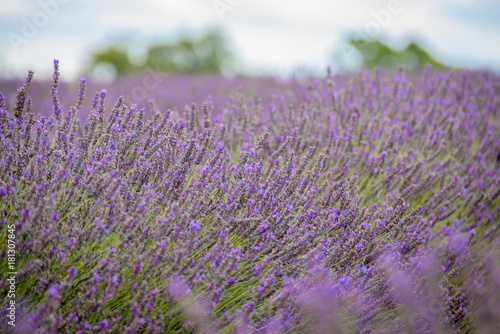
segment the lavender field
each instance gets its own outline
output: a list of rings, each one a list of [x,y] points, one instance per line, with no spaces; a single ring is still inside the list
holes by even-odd
[[[182,78],[163,83],[150,93],[156,101],[134,101],[125,95],[142,82],[132,79],[100,88],[82,78],[79,86],[60,86],[59,64],[55,60],[52,84],[36,83],[30,71],[25,83],[0,83],[0,228],[2,273],[15,272],[15,327],[8,326],[10,281],[2,280],[1,332],[32,333],[500,333],[500,252],[498,241],[500,198],[500,97],[491,84],[476,72],[435,72],[429,66],[422,72],[387,74],[378,70],[340,77],[325,72],[325,76],[302,85],[265,79],[201,79],[195,88],[186,89]]]

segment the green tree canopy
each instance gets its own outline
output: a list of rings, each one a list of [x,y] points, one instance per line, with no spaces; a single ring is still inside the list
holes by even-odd
[[[206,33],[198,38],[185,37],[173,42],[153,45],[148,48],[145,62],[137,65],[132,62],[125,47],[115,46],[110,47],[93,55],[91,61],[90,69],[94,69],[98,66],[104,63],[113,65],[117,75],[124,75],[144,70],[147,67],[164,72],[175,73],[211,73],[220,72],[231,68],[234,62],[234,56],[230,51],[226,40],[220,32],[214,30]]]
[[[448,67],[447,66],[434,59],[430,54],[415,42],[410,42],[404,49],[395,49],[380,41],[376,40],[350,39],[347,41],[349,48],[353,48],[358,52],[361,57],[362,67],[368,69],[372,69],[377,66],[386,67],[395,67],[403,65],[411,69],[422,69],[426,64],[430,64],[436,69]],[[349,55],[343,54],[344,58]]]
[[[118,75],[124,75],[132,72],[135,70],[135,66],[131,62],[126,51],[118,47],[113,46],[103,51],[97,53],[93,55],[92,59],[92,63],[91,67],[94,68],[99,65],[104,63],[113,65]]]

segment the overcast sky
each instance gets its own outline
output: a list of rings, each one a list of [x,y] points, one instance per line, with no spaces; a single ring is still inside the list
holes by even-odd
[[[403,0],[399,1],[359,0],[310,0],[306,1],[274,0],[45,0],[0,0],[0,77],[23,73],[29,68],[35,69],[38,76],[50,75],[53,58],[60,59],[63,79],[73,80],[80,76],[90,53],[103,47],[116,38],[132,34],[140,41],[168,39],[183,31],[198,33],[209,27],[218,27],[227,33],[234,53],[241,59],[244,70],[248,72],[286,75],[301,68],[321,74],[331,62],[333,54],[348,32],[359,31],[382,39],[395,46],[402,45],[411,38],[418,41],[439,60],[462,66],[500,69],[500,0]],[[143,48],[139,43],[133,49],[139,56]]]

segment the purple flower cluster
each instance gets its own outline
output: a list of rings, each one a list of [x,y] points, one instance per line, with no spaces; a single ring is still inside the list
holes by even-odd
[[[370,333],[496,331],[500,322],[500,250],[498,244],[500,173],[496,160],[500,150],[500,112],[498,95],[490,85],[480,83],[476,73],[432,73],[428,66],[419,78],[415,73],[409,78],[402,69],[393,76],[364,72],[347,80],[329,75],[297,89],[285,86],[268,101],[246,97],[243,92],[191,104],[181,111],[160,108],[153,102],[146,109],[119,98],[110,105],[107,90],[97,91],[88,107],[85,101],[87,80],[82,79],[73,105],[59,98],[59,65],[56,60],[50,98],[53,116],[39,114],[29,94],[33,71],[17,92],[10,107],[0,94],[0,229],[5,237],[8,224],[15,224],[16,236],[18,316],[32,333],[130,333],[197,332],[210,333],[353,332]],[[1,268],[6,270],[7,245],[2,243]],[[0,311],[5,315],[7,305],[3,297]],[[87,107],[88,121],[79,120]],[[2,284],[2,296],[6,296],[7,284]]]

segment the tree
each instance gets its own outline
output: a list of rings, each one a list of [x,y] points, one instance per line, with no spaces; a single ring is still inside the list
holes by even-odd
[[[146,60],[143,64],[135,65],[131,62],[126,50],[122,47],[116,46],[112,46],[105,50],[93,55],[91,65],[91,69],[96,68],[99,64],[106,63],[112,64],[115,67],[117,75],[124,75],[150,68],[164,72],[173,73],[187,73],[191,74],[206,73],[214,73],[226,70],[231,69],[234,63],[234,57],[229,50],[227,41],[219,31],[212,30],[197,38],[185,37],[171,43],[166,43],[153,45],[148,48]]]
[[[116,71],[117,75],[124,75],[133,72],[137,69],[131,62],[126,51],[118,47],[114,46],[102,51],[97,53],[93,55],[91,68],[94,69],[99,65],[104,63],[113,65]]]
[[[372,69],[378,66],[388,68],[403,65],[410,69],[421,69],[427,64],[431,64],[433,68],[440,69],[448,67],[434,59],[430,54],[417,44],[411,41],[404,49],[394,49],[380,41],[375,40],[349,39],[347,43],[348,46],[344,48],[350,50],[354,49],[361,57],[361,67],[368,69]],[[338,63],[346,63],[337,54],[336,58]],[[344,51],[344,58],[346,57],[346,53]]]

